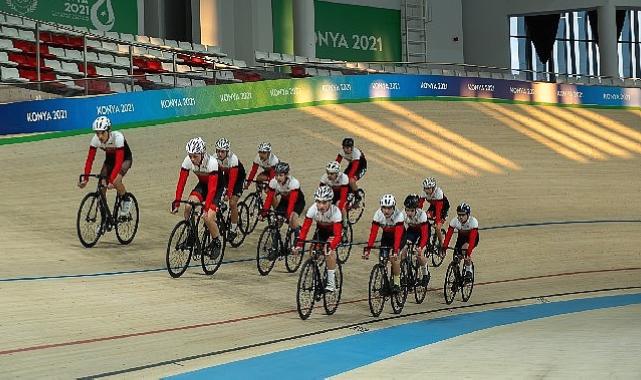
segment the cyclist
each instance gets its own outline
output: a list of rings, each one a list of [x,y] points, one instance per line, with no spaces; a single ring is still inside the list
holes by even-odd
[[[189,196],[189,200],[195,202],[204,202],[204,221],[211,235],[212,239],[209,248],[214,256],[218,256],[222,244],[220,240],[220,233],[216,221],[217,205],[222,195],[222,186],[220,186],[218,178],[219,172],[218,163],[215,157],[210,156],[206,151],[206,142],[200,137],[195,137],[188,141],[186,145],[186,151],[188,155],[182,163],[174,200],[171,205],[171,213],[174,214],[178,212],[185,185],[190,171],[192,171],[198,178],[198,183],[191,192]],[[191,205],[186,205],[184,214],[186,220],[191,212]]]
[[[344,221],[347,221],[346,214],[347,195],[349,191],[349,177],[344,173],[340,173],[340,164],[336,161],[331,161],[326,166],[326,173],[321,176],[320,183],[321,186],[325,185],[330,187],[333,191],[333,204],[335,204],[341,212]]]
[[[314,240],[325,242],[329,243],[329,249],[325,251],[328,277],[325,292],[333,292],[335,288],[336,250],[341,241],[342,227],[341,223],[342,217],[340,210],[332,202],[334,195],[333,190],[328,186],[321,186],[316,189],[314,196],[315,202],[307,211],[306,216],[294,250],[297,252],[301,250],[305,239],[313,221],[316,221],[316,230],[314,234]]]
[[[430,275],[428,267],[428,261],[424,254],[426,245],[429,240],[429,233],[427,213],[419,207],[419,194],[410,194],[404,199],[406,234],[406,241],[412,242],[417,249],[417,256],[421,269],[422,276],[421,285],[425,286],[429,283]]]
[[[441,230],[444,222],[446,222],[447,217],[450,206],[449,202],[442,189],[438,187],[436,179],[432,177],[429,177],[424,179],[422,183],[423,189],[423,195],[420,199],[419,208],[423,208],[425,201],[429,201],[429,207],[427,211],[428,217],[434,220],[436,233],[440,246],[443,246],[443,235]]]
[[[458,233],[457,239],[455,245],[455,249],[466,249],[465,264],[465,281],[471,281],[473,275],[472,270],[472,263],[471,256],[474,249],[479,244],[478,223],[476,218],[471,215],[471,207],[466,203],[464,202],[457,206],[457,217],[453,218],[450,223],[445,237],[445,241],[442,247],[442,254],[444,255],[452,236],[455,231]]]
[[[304,208],[305,204],[304,195],[300,188],[300,182],[290,174],[290,164],[280,161],[274,168],[276,175],[269,182],[267,195],[263,205],[262,218],[266,215],[270,207],[274,208],[276,212],[285,216],[296,237],[298,237],[300,226],[298,219]]]
[[[339,151],[335,161],[339,162],[340,164],[343,158],[349,163],[344,172],[348,177],[351,190],[355,195],[357,202],[358,202],[364,197],[364,192],[358,188],[357,181],[361,179],[365,174],[367,170],[367,162],[364,153],[354,146],[354,139],[350,137],[345,137],[342,142],[342,151]]]
[[[368,259],[375,240],[377,236],[379,227],[383,229],[380,245],[381,246],[380,255],[389,256],[392,267],[392,291],[397,294],[400,290],[400,261],[398,257],[399,251],[404,248],[405,242],[404,213],[396,209],[396,202],[395,197],[391,194],[384,194],[380,200],[380,207],[374,214],[369,237],[367,245],[364,252],[363,258]],[[390,246],[392,251],[390,256]]]
[[[239,217],[237,203],[243,191],[243,184],[245,180],[245,170],[237,155],[230,151],[230,142],[225,138],[220,138],[216,143],[216,152],[218,163],[222,177],[222,184],[227,187],[224,196],[224,201],[229,202],[231,217],[230,229],[228,233],[228,238],[231,242],[237,237],[237,228]]]
[[[87,157],[85,163],[84,174],[77,187],[84,188],[87,184],[95,157],[98,147],[105,152],[105,159],[101,169],[100,174],[107,177],[107,180],[102,182],[110,189],[115,188],[119,197],[123,197],[126,193],[126,189],[123,183],[123,178],[132,166],[132,153],[128,144],[122,132],[118,131],[112,131],[112,124],[109,118],[105,116],[100,116],[92,123],[92,129],[95,133],[91,140]],[[131,206],[131,201],[127,198],[122,199],[119,215],[125,216],[129,213]]]
[[[244,189],[248,189],[249,185],[254,179],[256,177],[256,182],[266,182],[272,179],[275,175],[274,167],[280,162],[277,156],[272,152],[272,148],[270,142],[263,142],[258,145],[257,154],[253,162],[253,164],[247,177],[247,181],[245,184]],[[259,167],[262,169],[262,172],[255,176]]]

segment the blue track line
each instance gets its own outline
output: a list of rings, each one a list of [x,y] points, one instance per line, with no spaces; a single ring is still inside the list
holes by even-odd
[[[283,379],[321,379],[340,374],[421,347],[466,334],[494,327],[561,315],[601,309],[641,304],[641,293],[635,294],[608,296],[512,307],[444,317],[405,324],[336,339],[219,365],[171,377],[167,379],[210,379],[214,378],[235,379],[248,379],[265,377]]]
[[[155,272],[165,271],[167,268],[152,268],[150,269],[141,269],[120,271],[83,274],[55,275],[26,277],[0,278],[0,282],[32,281],[49,280],[76,278],[87,278],[109,276],[135,274]],[[635,219],[622,219],[618,220],[614,219],[610,220],[581,220],[559,221],[538,222],[500,225],[480,228],[478,230],[495,230],[513,228],[538,227],[538,226],[561,225],[588,224],[625,223],[641,223],[641,220]],[[251,261],[256,260],[253,258],[248,259],[244,259],[224,261],[223,264],[227,264]],[[197,267],[200,265],[193,265],[192,267]]]

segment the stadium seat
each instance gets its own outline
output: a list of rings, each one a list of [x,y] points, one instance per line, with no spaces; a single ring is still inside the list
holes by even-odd
[[[19,38],[18,34],[18,30],[15,28],[3,26],[2,29],[2,36],[6,38],[10,38],[15,39]]]
[[[28,82],[29,80],[21,77],[18,69],[17,68],[13,68],[7,67],[2,66],[1,68],[0,66],[0,78],[1,78],[3,82],[16,82],[21,83]]]
[[[123,83],[116,82],[112,82],[110,85],[111,90],[118,93],[123,93],[127,92],[127,88],[125,84]]]
[[[20,29],[18,33],[20,39],[24,41],[35,41],[35,35],[33,31],[29,30],[24,30]]]
[[[76,63],[63,61],[61,63],[61,71],[67,74],[74,75],[78,75],[78,76],[82,74],[78,68],[78,66]]]
[[[6,24],[11,25],[17,26],[21,26],[23,25],[22,18],[20,17],[15,16],[11,15],[6,15],[5,22]]]
[[[193,79],[191,80],[192,86],[197,87],[201,87],[206,85],[205,81],[200,79]]]
[[[190,42],[180,41],[178,42],[178,46],[180,49],[187,50],[193,50],[192,44]]]

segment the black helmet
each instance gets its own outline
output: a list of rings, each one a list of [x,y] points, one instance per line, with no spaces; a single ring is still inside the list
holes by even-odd
[[[343,139],[342,144],[343,147],[354,147],[354,139],[349,137],[347,137]]]
[[[416,194],[410,194],[405,198],[404,203],[405,208],[414,209],[418,208],[419,206],[419,196]]]
[[[283,173],[288,174],[290,170],[290,165],[287,163],[282,161],[275,165],[275,169],[274,167],[276,173]]]
[[[469,215],[471,213],[471,209],[470,205],[464,202],[457,206],[457,213],[464,213]]]

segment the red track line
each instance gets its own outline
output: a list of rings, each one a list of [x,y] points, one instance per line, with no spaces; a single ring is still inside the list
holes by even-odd
[[[40,350],[52,348],[93,343],[97,342],[114,340],[178,331],[221,325],[263,318],[279,315],[297,312],[297,310],[291,309],[288,310],[231,319],[220,321],[153,330],[136,333],[118,335],[89,339],[64,342],[26,347],[0,351],[0,356],[16,353]],[[558,277],[586,274],[629,271],[641,270],[641,267],[625,268],[570,272],[519,278],[493,281],[475,284],[478,286],[530,280],[535,279]],[[349,304],[367,301],[369,299],[365,298],[342,302],[342,304]],[[442,290],[442,288],[430,288],[431,291]]]

